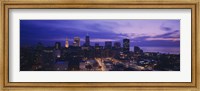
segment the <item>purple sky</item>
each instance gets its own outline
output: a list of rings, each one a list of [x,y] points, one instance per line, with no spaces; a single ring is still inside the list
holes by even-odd
[[[95,43],[100,43],[100,45],[104,45],[105,40],[106,41],[118,41],[122,43],[122,39],[126,38],[130,39],[131,43],[131,46],[152,46],[157,47],[155,46],[164,47],[180,47],[180,20],[20,20],[20,43],[22,46],[25,45],[34,45],[40,42],[47,46],[53,46],[55,42],[61,42],[63,46],[67,37],[69,39],[69,43],[72,44],[73,38],[76,37],[80,37],[82,45],[85,41],[85,37],[87,34],[90,36],[90,40],[92,45]]]

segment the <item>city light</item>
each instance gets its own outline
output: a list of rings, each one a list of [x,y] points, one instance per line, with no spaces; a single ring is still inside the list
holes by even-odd
[[[38,45],[34,51],[35,51],[35,55],[40,55],[33,58],[34,60],[36,57],[35,63],[31,65],[33,66],[30,70],[55,70],[59,71],[63,70],[70,71],[146,71],[167,70],[180,70],[179,68],[180,64],[179,57],[181,55],[173,54],[166,54],[150,52],[143,52],[143,51],[140,47],[136,46],[134,46],[134,51],[130,51],[130,40],[126,38],[127,39],[122,39],[123,41],[123,46],[122,48],[120,42],[114,42],[114,46],[112,41],[105,41],[105,46],[100,46],[97,42],[94,46],[90,45],[90,38],[87,34],[85,41],[85,43],[81,46],[80,47],[80,42],[81,42],[79,37],[74,37],[74,41],[72,45],[69,43],[67,38],[66,37],[65,47],[62,47],[60,42],[55,42],[55,47],[48,48],[48,47],[41,46],[41,44]],[[166,60],[170,60],[164,63],[171,66],[168,67],[168,66],[161,68],[158,67],[162,65],[161,59]],[[27,56],[27,54],[23,54],[25,55],[21,55],[21,60],[23,60],[24,56]],[[25,70],[27,70],[22,66],[21,68]],[[168,68],[172,66],[174,67],[172,68]],[[24,51],[26,50],[21,50]],[[45,60],[47,61],[42,61]]]
[[[126,19],[98,20],[90,20],[20,20],[20,71],[180,71],[180,20],[156,20],[151,19],[145,20],[136,20],[132,19],[130,20]]]

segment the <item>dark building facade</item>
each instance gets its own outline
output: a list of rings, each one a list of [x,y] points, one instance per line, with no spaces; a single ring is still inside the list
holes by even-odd
[[[85,46],[90,46],[90,39],[88,35],[85,37]]]
[[[128,39],[123,39],[123,51],[125,52],[129,52],[130,48],[130,40]]]
[[[120,49],[121,47],[121,43],[119,42],[114,42],[114,49]]]
[[[56,50],[61,49],[61,43],[60,42],[56,42],[55,45],[55,49],[58,49]]]
[[[78,37],[74,37],[74,39],[73,46],[78,47],[80,47],[80,38]]]
[[[112,42],[110,41],[106,41],[105,44],[105,49],[112,49]]]
[[[134,46],[134,53],[143,53],[143,49],[142,51],[138,46]]]

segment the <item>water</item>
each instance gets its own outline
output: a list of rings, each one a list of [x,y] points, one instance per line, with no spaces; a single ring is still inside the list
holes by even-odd
[[[154,52],[165,53],[169,54],[167,53],[172,54],[180,54],[180,47],[139,47],[145,52]],[[134,47],[132,47],[131,46],[130,51],[134,51]]]

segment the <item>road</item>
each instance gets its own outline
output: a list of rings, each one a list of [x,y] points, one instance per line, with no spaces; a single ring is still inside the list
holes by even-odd
[[[108,71],[108,68],[107,70],[105,63],[104,65],[104,61],[108,59],[112,61],[114,63],[112,64],[120,63],[126,65],[126,63],[122,62],[119,60],[112,58],[95,58],[95,59],[99,65],[100,67],[101,65],[101,70],[104,71]],[[134,69],[141,70],[139,71],[146,69],[142,66],[139,66],[136,64],[135,63],[128,63],[130,67],[130,64],[131,64],[131,68],[132,66]]]
[[[101,70],[104,71],[106,71],[106,67],[104,63],[103,64],[103,59],[99,58],[95,58],[95,59],[98,63],[100,67],[101,65]]]

